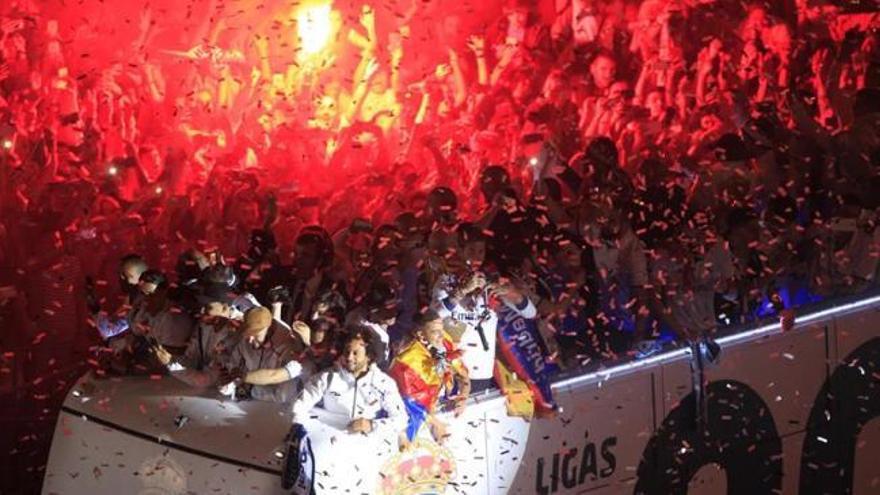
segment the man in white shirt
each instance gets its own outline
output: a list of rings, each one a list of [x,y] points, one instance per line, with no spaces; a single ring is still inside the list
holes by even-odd
[[[349,432],[369,434],[382,429],[398,432],[403,431],[407,422],[407,415],[396,384],[393,379],[379,369],[374,362],[372,333],[364,329],[357,329],[345,335],[342,344],[342,352],[336,365],[314,376],[305,384],[303,389],[293,404],[293,421],[298,424],[308,417],[314,406],[323,400],[323,411],[348,418],[347,428]]]
[[[378,493],[379,469],[384,459],[395,451],[399,437],[406,429],[408,417],[404,404],[394,380],[375,365],[373,351],[373,335],[368,329],[353,329],[343,337],[338,362],[331,368],[312,376],[306,383],[293,404],[293,422],[305,432],[305,436],[299,439],[299,457],[305,465],[301,465],[295,482],[298,489],[306,493],[316,484],[330,486],[331,481],[322,482],[321,477],[332,476],[333,493]]]
[[[536,309],[533,303],[509,284],[503,283],[489,283],[481,270],[485,255],[486,239],[473,229],[460,229],[459,250],[469,271],[461,274],[448,274],[441,276],[433,291],[432,306],[441,318],[448,318],[460,324],[463,330],[456,345],[463,351],[462,360],[469,372],[472,393],[484,391],[494,386],[494,369],[498,315],[493,300],[508,307],[525,318],[535,318]]]

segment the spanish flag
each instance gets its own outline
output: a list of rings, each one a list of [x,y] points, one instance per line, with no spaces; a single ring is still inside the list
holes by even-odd
[[[520,379],[502,360],[496,360],[495,363],[494,373],[495,379],[506,400],[506,404],[508,415],[514,417],[521,417],[529,420],[533,418],[535,413],[535,398],[528,384]]]
[[[414,340],[394,359],[388,373],[396,382],[409,414],[409,421],[407,429],[407,436],[411,442],[429,415],[435,412],[441,394],[452,392],[455,373],[467,374],[465,369],[459,358],[461,354],[447,336],[444,340],[444,350],[434,352],[418,340]]]

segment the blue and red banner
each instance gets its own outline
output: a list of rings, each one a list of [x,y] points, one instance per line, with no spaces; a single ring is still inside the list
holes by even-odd
[[[534,397],[535,409],[538,414],[545,414],[553,412],[556,408],[550,385],[552,376],[558,372],[558,365],[547,360],[549,353],[546,345],[538,329],[537,320],[523,317],[519,313],[501,304],[498,313],[498,348],[504,360],[508,366],[519,378],[527,383]]]

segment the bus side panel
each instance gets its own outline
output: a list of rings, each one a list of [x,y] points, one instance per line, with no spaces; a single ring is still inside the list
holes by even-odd
[[[880,303],[848,315],[837,317],[829,324],[834,330],[833,340],[836,353],[832,355],[832,367],[836,366],[859,347],[874,338],[880,337]]]
[[[832,329],[836,352],[829,361],[830,374],[816,398],[814,407],[807,421],[808,431],[801,454],[800,484],[815,487],[817,492],[836,493],[877,493],[880,489],[876,458],[880,452],[880,310],[879,306],[875,305],[848,315],[835,318]]]
[[[487,438],[491,441],[492,447],[488,448],[489,464],[489,477],[491,485],[486,493],[515,493],[512,485],[519,469],[525,469],[524,460],[533,455],[532,447],[527,440],[530,428],[538,425],[535,420],[527,421],[523,418],[509,416],[502,402],[500,406],[487,412],[486,417]]]
[[[836,390],[841,396],[854,395],[858,411],[867,413],[863,418],[853,418],[861,427],[856,433],[854,471],[852,493],[858,495],[880,493],[880,473],[877,468],[877,459],[880,454],[880,415],[875,414],[880,408],[880,360],[878,356],[880,344],[880,304],[856,314],[836,319],[834,341],[837,347],[836,360],[831,362],[838,367],[856,365],[852,373],[856,380],[843,379],[851,384],[858,381],[868,386],[856,391]],[[861,347],[863,356],[852,356]]]
[[[734,343],[723,346],[720,363],[706,367],[705,409],[701,411],[694,388],[695,375],[689,358],[663,364],[663,392],[658,394],[665,416],[658,421],[658,430],[646,448],[646,457],[654,459],[653,463],[646,463],[640,471],[641,493],[660,493],[690,484],[690,493],[734,493],[729,490],[796,493],[797,482],[787,475],[799,465],[801,438],[815,398],[825,380],[826,339],[824,325],[816,324],[785,334],[776,333],[756,341]],[[722,473],[709,476],[713,469]]]
[[[187,452],[131,435],[119,430],[92,422],[65,412],[60,412],[43,487],[43,494],[73,495],[160,494],[213,493],[235,495],[245,493],[282,494],[279,476]]]
[[[636,374],[614,378],[609,381],[596,381],[557,391],[556,400],[563,409],[556,419],[534,419],[527,437],[526,456],[511,483],[509,493],[529,494],[602,493],[626,492],[631,489],[646,441],[651,436],[654,425],[653,374],[649,369]],[[489,447],[502,451],[496,453],[496,458],[506,454],[509,442],[490,434]],[[511,474],[498,461],[492,465],[499,471],[489,473],[492,479],[510,479]],[[506,493],[499,489],[491,493]]]
[[[826,378],[826,369],[824,365],[827,355],[825,326],[831,322],[820,322],[786,333],[775,333],[761,340],[727,346],[722,351],[720,364],[716,367],[707,367],[709,382],[727,381],[740,382],[759,396],[767,406],[776,424],[777,433],[782,436],[805,430],[805,420],[809,416],[815,398]]]
[[[876,417],[868,422],[859,433],[856,444],[855,461],[852,494],[857,495],[866,495],[880,493],[880,474],[877,467],[877,454],[880,450],[880,417]]]

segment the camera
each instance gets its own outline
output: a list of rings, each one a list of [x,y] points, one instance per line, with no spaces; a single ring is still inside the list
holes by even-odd
[[[288,301],[292,298],[289,289],[285,286],[277,286],[269,289],[267,296],[270,304],[277,303],[283,303]]]

